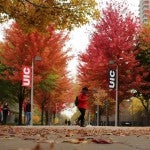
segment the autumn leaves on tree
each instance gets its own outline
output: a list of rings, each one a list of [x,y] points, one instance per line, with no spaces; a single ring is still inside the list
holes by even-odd
[[[21,118],[22,106],[23,101],[29,94],[29,90],[21,86],[22,74],[22,66],[26,65],[27,66],[31,66],[32,58],[36,58],[34,57],[39,56],[43,59],[39,62],[35,61],[34,74],[34,81],[35,85],[34,87],[38,92],[37,97],[35,94],[35,103],[42,107],[43,101],[45,106],[50,105],[49,100],[52,104],[57,102],[58,108],[62,108],[63,103],[64,103],[69,99],[66,99],[65,94],[68,93],[67,90],[71,89],[69,80],[67,77],[66,64],[69,58],[66,51],[62,49],[64,44],[68,37],[65,33],[62,32],[56,33],[52,25],[48,28],[47,32],[49,33],[46,37],[36,32],[28,34],[24,34],[20,27],[15,22],[7,32],[6,30],[6,36],[5,41],[2,46],[3,51],[1,51],[2,60],[2,64],[6,65],[6,69],[3,73],[3,77],[4,75],[6,79],[18,84],[17,95],[19,101],[20,115]],[[56,89],[59,94],[55,94]],[[55,107],[53,104],[51,107]],[[56,102],[51,102],[54,100]]]
[[[141,52],[141,48],[139,46],[139,39],[140,27],[138,19],[134,18],[132,14],[126,9],[124,5],[115,3],[111,3],[107,4],[106,8],[102,10],[101,17],[99,21],[95,26],[95,30],[90,40],[90,43],[85,53],[80,55],[79,76],[78,76],[80,81],[83,85],[87,85],[98,94],[100,90],[104,89],[108,96],[104,96],[102,100],[99,102],[91,95],[91,99],[95,101],[100,106],[102,106],[102,102],[108,100],[112,101],[111,97],[115,99],[115,93],[111,92],[108,85],[109,81],[108,82],[109,77],[108,73],[111,68],[115,70],[118,66],[118,81],[119,85],[118,89],[119,103],[125,99],[131,98],[131,92],[133,89],[143,95],[146,91],[148,87],[148,82],[144,79],[148,78],[149,74],[147,66],[148,62],[145,66],[141,64],[140,59],[136,59],[144,52],[146,57],[150,57],[146,53],[146,51]],[[145,41],[143,44],[147,41],[149,36],[144,35],[141,39]],[[146,33],[150,34],[148,31]],[[142,89],[142,85],[143,86],[143,92]],[[146,89],[144,93],[144,88]],[[148,46],[148,43],[145,45]],[[144,49],[144,46],[141,47]]]
[[[55,24],[56,29],[71,29],[75,27],[79,27],[83,25],[84,24],[89,23],[90,19],[94,19],[94,20],[99,18],[99,12],[97,8],[97,2],[94,0],[81,0],[83,1],[77,0],[70,0],[68,4],[64,3],[60,0],[48,0],[44,1],[40,0],[14,0],[16,1],[8,0],[1,0],[0,7],[0,20],[1,22],[5,21],[9,19],[15,19],[16,22],[26,31],[32,32],[33,31],[37,30],[41,32],[45,32],[47,27],[52,23]]]
[[[124,10],[126,9],[119,7],[115,6],[115,4],[109,4],[106,9],[102,11],[102,17],[99,22],[95,27],[96,31],[93,35],[91,41],[92,41],[89,46],[86,53],[81,55],[80,57],[84,64],[79,67],[81,73],[79,76],[82,82],[86,83],[86,81],[96,81],[94,86],[98,87],[100,86],[104,88],[105,88],[107,92],[109,90],[108,85],[108,72],[110,68],[116,68],[117,65],[119,69],[119,97],[125,98],[126,94],[126,92],[129,92],[132,87],[132,84],[134,76],[134,70],[133,70],[138,64],[138,63],[135,57],[136,49],[135,42],[136,44],[136,37],[138,29],[137,22],[133,20],[131,15],[127,13],[122,16]],[[114,64],[110,64],[111,60]],[[83,75],[86,74],[85,76]]]

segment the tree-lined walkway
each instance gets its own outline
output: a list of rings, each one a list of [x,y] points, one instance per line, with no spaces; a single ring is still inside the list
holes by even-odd
[[[38,126],[30,127],[32,126],[25,127],[27,126],[0,126],[1,133],[0,134],[0,147],[4,150],[50,150],[67,150],[65,149],[74,150],[85,150],[83,149],[89,150],[93,149],[96,150],[100,149],[103,150],[108,149],[114,150],[119,149],[124,150],[128,149],[129,150],[149,150],[150,146],[150,127],[100,127],[88,126],[84,128],[83,128],[76,126],[46,126],[42,127]]]

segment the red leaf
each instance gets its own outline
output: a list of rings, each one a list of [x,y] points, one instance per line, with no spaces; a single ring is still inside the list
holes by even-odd
[[[93,139],[92,142],[99,144],[112,144],[112,143],[102,139]]]

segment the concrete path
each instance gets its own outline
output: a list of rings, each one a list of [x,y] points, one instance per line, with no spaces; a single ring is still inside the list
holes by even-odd
[[[33,127],[1,127],[0,125],[0,150],[150,150],[150,127],[94,127],[89,127],[83,128],[75,126],[59,126]]]

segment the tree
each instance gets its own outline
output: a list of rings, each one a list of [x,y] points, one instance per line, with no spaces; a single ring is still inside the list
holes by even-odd
[[[15,24],[13,24],[11,28],[6,31],[6,35],[5,40],[2,47],[1,56],[2,57],[1,62],[3,64],[7,67],[6,68],[1,77],[6,80],[6,79],[11,81],[12,83],[16,83],[18,84],[18,88],[16,92],[17,98],[18,96],[19,108],[19,124],[22,124],[22,104],[25,97],[29,96],[29,88],[22,87],[22,66],[24,65],[31,66],[32,59],[34,59],[37,55],[42,57],[42,61],[40,62],[35,62],[34,73],[34,83],[35,85],[39,83],[43,80],[47,78],[47,77],[51,72],[55,72],[57,74],[59,69],[59,75],[61,70],[60,68],[65,66],[68,59],[68,56],[66,55],[67,51],[62,51],[62,49],[67,39],[67,36],[62,32],[56,33],[53,26],[52,25],[46,30],[49,34],[45,36],[40,34],[37,32],[26,34],[20,29],[19,25]]]
[[[130,107],[129,108],[130,114],[135,115],[140,113],[138,112],[142,113],[144,109],[144,108],[140,100],[141,99],[139,99],[135,97],[133,97],[131,101]]]
[[[102,115],[106,116],[106,123],[108,126],[109,122],[109,117],[114,111],[114,100],[108,96],[107,90],[106,92],[104,89],[98,88],[99,89],[94,89],[90,95],[89,96],[90,101],[89,102],[90,108],[93,109],[92,111],[94,110],[95,112],[95,108],[98,107],[99,107],[99,114],[98,112],[100,119]],[[91,107],[92,105],[93,107],[93,108]]]
[[[79,68],[79,73],[80,71],[79,78],[80,82],[85,85],[86,84],[91,87],[96,88],[100,87],[105,90],[109,95],[109,97],[114,98],[115,90],[110,91],[109,86],[109,77],[108,77],[110,69],[115,70],[118,66],[119,84],[119,92],[118,90],[119,98],[119,104],[124,99],[130,96],[130,91],[133,87],[133,83],[135,80],[135,76],[136,72],[135,69],[139,63],[136,59],[136,55],[140,50],[136,47],[138,31],[138,23],[136,19],[132,15],[123,4],[120,4],[114,2],[107,4],[106,8],[102,11],[100,20],[95,26],[95,31],[90,39],[90,43],[85,53],[80,55],[81,62]],[[113,62],[115,64],[110,64],[109,62]]]
[[[0,79],[0,92],[1,90],[0,96],[0,100],[3,104],[4,101],[6,101],[10,104],[8,105],[13,105],[13,103],[15,103],[17,99],[17,97],[15,95],[15,90],[17,87],[17,85],[16,84],[12,84],[10,81],[6,80]],[[1,75],[4,69],[5,71],[5,66],[1,64],[0,65],[0,73]]]
[[[13,19],[26,31],[31,31],[35,30],[42,31],[46,31],[46,28],[52,23],[54,23],[56,28],[58,29],[62,29],[66,28],[71,29],[75,26],[79,27],[84,24],[88,23],[90,19],[95,19],[99,17],[99,13],[96,0],[81,0],[83,1],[77,0],[69,0],[68,4],[62,2],[62,0],[14,0],[16,1],[8,0],[1,0],[0,7],[0,21],[2,22],[9,19]]]
[[[41,108],[42,112],[41,119],[41,124],[43,124],[43,121],[44,111],[47,115],[46,124],[50,124],[50,116],[54,115],[57,113],[58,113],[63,109],[70,103],[73,98],[72,97],[72,85],[70,79],[68,79],[67,74],[68,73],[64,73],[62,71],[60,75],[56,74],[53,74],[49,75],[47,79],[41,82],[37,88],[38,88],[37,93],[36,91],[36,96],[37,102],[36,100],[37,105]]]
[[[137,92],[135,93],[135,97],[136,96],[140,99],[145,111],[147,125],[149,125],[150,113],[150,89],[150,67],[149,69],[150,61],[150,21],[148,21],[142,28],[140,32],[139,39],[138,47],[142,50],[141,51],[137,56],[137,59],[140,63],[141,68],[138,72],[138,75],[136,77],[137,82],[135,84],[135,88]]]

